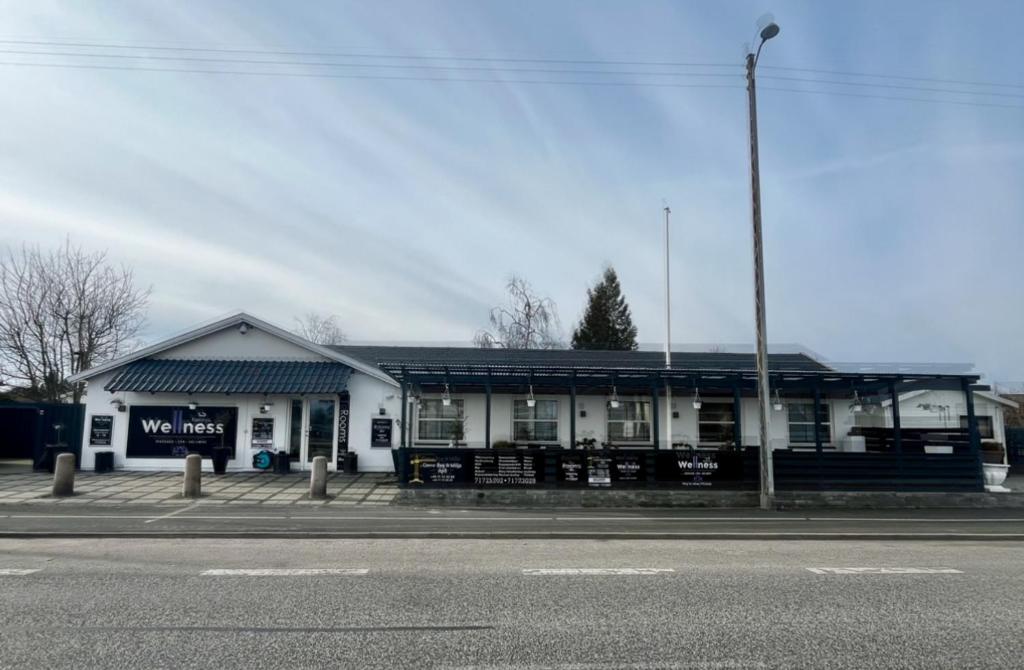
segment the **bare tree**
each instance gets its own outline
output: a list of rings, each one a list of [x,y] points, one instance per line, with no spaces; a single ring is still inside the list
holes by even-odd
[[[150,290],[136,288],[132,271],[125,267],[113,267],[108,263],[106,252],[87,252],[67,241],[56,250],[45,251],[38,247],[23,246],[18,252],[10,248],[0,259],[0,373],[4,385],[19,387],[23,397],[47,402],[80,401],[85,385],[66,382],[69,376],[129,351],[144,323]]]
[[[301,318],[295,317],[296,326],[294,332],[304,338],[318,345],[328,345],[341,344],[346,340],[346,336],[337,323],[335,315],[324,316],[313,312],[309,312]]]
[[[555,303],[549,298],[536,295],[529,283],[520,277],[513,275],[509,280],[507,285],[508,301],[506,306],[498,306],[492,309],[489,316],[491,329],[478,331],[474,338],[475,345],[482,348],[555,349],[564,347],[561,341],[561,328]]]

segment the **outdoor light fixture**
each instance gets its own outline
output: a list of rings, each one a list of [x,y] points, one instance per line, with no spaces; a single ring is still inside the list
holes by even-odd
[[[110,402],[111,405],[114,405],[117,411],[122,412],[126,411],[126,407],[124,403],[121,399],[115,399]]]
[[[442,397],[442,403],[444,407],[448,407],[452,405],[452,401],[448,383],[445,383],[444,390]]]
[[[529,387],[529,391],[526,399],[526,403],[529,408],[534,408],[536,405],[536,400],[534,396],[532,383]]]
[[[616,387],[613,384],[612,393],[609,402],[609,407],[613,409],[618,409],[620,405]]]
[[[775,391],[775,396],[774,400],[773,407],[775,411],[783,411],[783,403],[777,388]]]
[[[855,389],[854,391],[852,409],[853,412],[863,412],[863,404],[859,396],[859,394]]]
[[[261,405],[260,409],[260,413],[265,414],[270,412],[271,405],[272,404],[268,402],[265,402]]]
[[[190,397],[188,403],[188,409],[192,411],[196,410],[198,407],[198,405],[196,401]]]
[[[247,334],[249,328],[248,324],[247,324],[243,322],[239,325],[238,329],[239,333],[243,335]]]
[[[695,391],[692,403],[694,409],[699,410],[702,406],[702,400],[699,394],[699,389],[695,387]]]

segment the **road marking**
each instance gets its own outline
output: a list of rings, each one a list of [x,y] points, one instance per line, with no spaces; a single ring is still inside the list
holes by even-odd
[[[367,575],[370,569],[358,568],[263,568],[261,569],[210,569],[200,573],[204,576],[310,576],[333,575]]]
[[[146,520],[144,523],[149,524],[163,519],[170,518],[194,508],[199,505],[196,502],[195,504],[184,507],[179,508],[168,513],[157,517]]]
[[[676,572],[671,568],[535,568],[531,569],[522,569],[523,575],[638,575],[652,575]]]
[[[0,576],[22,576],[38,572],[42,569],[31,569],[9,568],[0,568]]]
[[[826,567],[810,568],[805,568],[816,574],[964,574],[960,570],[949,568],[929,568],[907,567]]]

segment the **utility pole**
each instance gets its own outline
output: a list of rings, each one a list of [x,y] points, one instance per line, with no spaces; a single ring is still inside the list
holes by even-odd
[[[759,417],[760,505],[762,509],[771,509],[774,497],[774,482],[771,445],[769,441],[770,393],[767,354],[762,230],[755,78],[755,69],[760,52],[765,42],[778,34],[779,26],[772,21],[760,31],[761,42],[755,53],[748,53],[746,59],[746,69],[750,141],[751,182],[755,300],[756,342],[756,363]]]
[[[671,313],[670,290],[670,249],[669,245],[670,235],[670,218],[671,210],[666,202],[664,209],[665,264],[665,326],[666,330],[665,349],[665,364],[667,370],[671,368]],[[666,377],[665,384],[666,396],[665,431],[668,449],[672,449],[672,392],[671,379]]]

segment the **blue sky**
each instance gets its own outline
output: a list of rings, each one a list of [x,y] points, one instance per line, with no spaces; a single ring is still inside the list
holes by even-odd
[[[394,55],[736,63],[736,68],[687,68],[686,72],[736,72],[734,79],[619,76],[616,80],[728,84],[726,88],[553,85],[224,75],[0,66],[0,243],[57,245],[65,235],[135,267],[140,282],[154,286],[148,335],[154,338],[240,307],[287,326],[294,316],[310,310],[337,314],[352,340],[468,341],[498,301],[509,273],[519,273],[558,304],[566,336],[583,309],[586,288],[609,262],[617,268],[643,342],[658,342],[663,333],[661,199],[673,207],[673,332],[676,342],[750,343],[753,334],[745,96],[739,66],[758,17],[770,10],[783,29],[761,59],[759,94],[769,340],[800,343],[834,360],[971,361],[996,380],[1024,380],[1024,189],[1024,110],[772,91],[809,85],[770,77],[842,79],[836,75],[767,69],[776,66],[1024,85],[1019,56],[1024,7],[1020,2],[530,2],[2,2],[2,39]],[[967,97],[898,89],[815,84],[816,89],[1024,105],[1023,88],[985,88],[1003,96]],[[196,68],[218,65],[0,53],[0,62],[66,62]],[[319,68],[351,74],[538,79],[551,75]],[[83,49],[0,43],[0,50],[79,52]],[[844,80],[939,88],[957,85],[905,80]],[[147,52],[209,57],[216,52]]]

